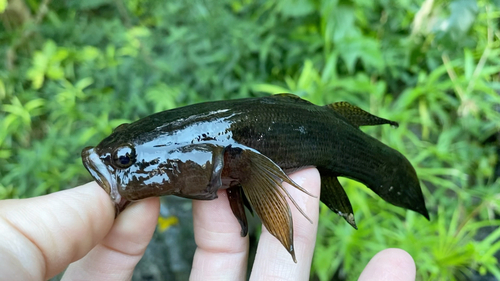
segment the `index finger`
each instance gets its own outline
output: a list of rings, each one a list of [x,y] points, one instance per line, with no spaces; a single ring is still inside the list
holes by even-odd
[[[82,186],[38,197],[26,199],[14,199],[0,201],[0,232],[2,236],[0,243],[0,272],[15,276],[2,276],[9,280],[38,280],[50,278],[60,272],[70,263],[81,258],[95,246],[109,231],[113,224],[115,211],[112,203],[107,193],[94,182]]]

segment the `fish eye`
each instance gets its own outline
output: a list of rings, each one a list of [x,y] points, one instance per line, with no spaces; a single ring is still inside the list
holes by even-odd
[[[120,168],[124,169],[129,167],[136,162],[136,153],[134,147],[129,144],[125,144],[120,146],[114,150],[112,160],[112,164],[118,168]]]

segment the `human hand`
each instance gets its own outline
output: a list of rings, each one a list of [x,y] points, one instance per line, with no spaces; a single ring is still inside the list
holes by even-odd
[[[150,198],[129,206],[115,221],[115,209],[107,193],[93,181],[85,185],[43,196],[27,199],[0,201],[0,231],[2,239],[0,241],[0,280],[46,280],[61,272],[71,263],[62,280],[130,280],[135,266],[141,258],[154,232],[159,212],[159,198]]]
[[[311,168],[302,170],[290,175],[291,179],[317,197],[311,197],[288,185],[284,184],[292,196],[313,222],[313,225],[306,220],[293,205],[289,203],[293,218],[295,254],[298,262],[294,263],[290,255],[276,238],[263,227],[253,267],[250,276],[250,280],[309,280],[310,271],[316,238],[319,209],[320,179],[317,169]],[[193,201],[194,227],[196,243],[198,247],[195,254],[190,279],[195,280],[245,280],[249,245],[248,237],[241,238],[239,224],[233,215],[224,192],[217,193],[224,200],[202,201]],[[359,278],[360,281],[396,280],[401,281],[415,281],[415,265],[410,255],[401,249],[386,249],[377,254],[368,264]]]
[[[246,280],[249,239],[240,235],[240,225],[234,216],[227,201],[225,192],[218,192],[220,200],[206,201],[193,201],[194,229],[196,243],[198,247],[195,253],[190,279],[195,280]],[[317,197],[312,197],[284,183],[284,186],[302,209],[314,223],[312,224],[289,202],[293,220],[295,254],[298,262],[294,263],[290,255],[278,240],[263,227],[259,242],[253,267],[250,276],[250,280],[268,280],[272,279],[285,280],[309,280],[310,271],[315,242],[319,209],[320,179],[317,169],[303,169],[290,175],[291,179]]]
[[[114,221],[114,208],[109,197],[94,181],[93,182],[76,188],[30,199],[0,201],[0,232],[3,238],[0,242],[0,280],[45,280],[59,273],[71,263],[62,280],[129,280],[137,263],[142,256],[154,232],[159,211],[159,198],[150,198],[131,205]],[[245,280],[248,251],[248,237],[241,238],[239,224],[232,214],[223,190],[216,201],[193,201],[194,227],[198,248],[195,254],[191,276],[191,280]],[[250,279],[261,280],[272,278],[282,278],[286,280],[308,280],[316,235],[319,199],[308,196],[293,188],[288,187],[291,194],[315,224],[311,224],[291,205],[292,215],[294,219],[294,239],[298,264],[294,263],[289,254],[278,241],[263,228],[257,252]],[[410,256],[401,250],[389,249],[374,257],[361,276],[359,280],[392,280],[387,278],[394,275],[393,280],[414,280],[415,266]],[[319,175],[316,169],[308,169],[297,172],[290,177],[313,194],[319,195]]]
[[[414,281],[416,276],[416,268],[413,259],[406,251],[395,248],[389,248],[381,251],[374,256],[367,265],[359,277],[358,281]]]

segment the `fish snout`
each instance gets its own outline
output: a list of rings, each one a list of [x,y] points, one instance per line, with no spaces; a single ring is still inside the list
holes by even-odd
[[[121,202],[121,196],[117,189],[116,180],[113,175],[113,171],[110,171],[109,166],[104,163],[100,156],[96,151],[94,147],[87,147],[82,150],[81,156],[83,164],[92,176],[97,183],[109,194],[113,202],[118,206]]]

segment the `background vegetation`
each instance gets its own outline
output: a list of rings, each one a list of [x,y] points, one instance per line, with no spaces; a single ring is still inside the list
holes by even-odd
[[[380,249],[400,246],[415,258],[419,280],[500,280],[500,269],[498,265],[500,188],[498,159],[500,151],[500,74],[499,2],[483,0],[406,0],[402,1],[340,0],[223,0],[166,1],[162,0],[68,0],[64,1],[0,0],[0,199],[37,196],[92,180],[81,164],[80,151],[85,146],[94,145],[120,123],[137,119],[158,111],[203,101],[238,98],[290,91],[317,104],[346,100],[375,114],[400,122],[400,128],[370,128],[365,130],[406,155],[417,169],[431,216],[431,222],[416,214],[387,204],[359,183],[345,180],[344,185],[354,208],[359,230],[355,231],[338,216],[322,207],[317,244],[311,277],[317,280],[355,280],[366,263]]]

